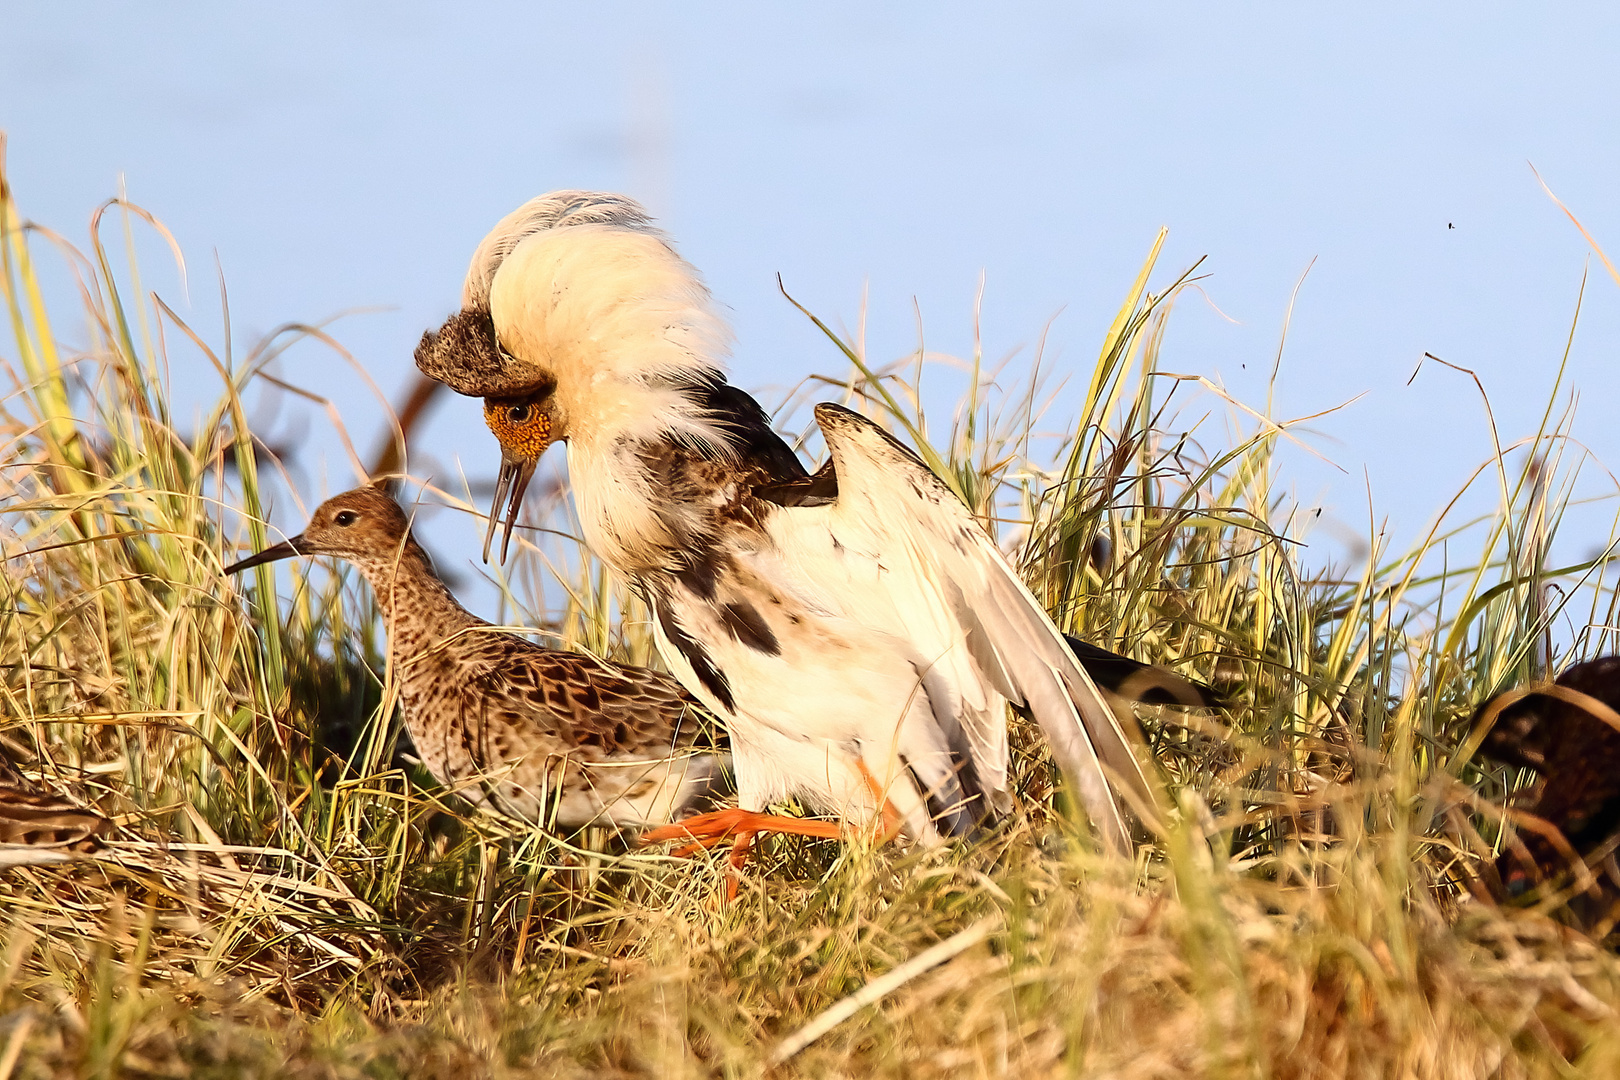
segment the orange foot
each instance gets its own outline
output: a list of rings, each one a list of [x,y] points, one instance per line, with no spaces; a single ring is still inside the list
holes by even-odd
[[[683,839],[689,841],[671,853],[678,857],[690,856],[700,850],[709,849],[732,839],[727,888],[727,901],[735,899],[739,885],[739,873],[748,858],[754,836],[762,831],[825,838],[840,837],[840,825],[835,822],[816,821],[737,809],[728,809],[696,815],[674,824],[651,829],[642,835],[641,842],[648,843]]]

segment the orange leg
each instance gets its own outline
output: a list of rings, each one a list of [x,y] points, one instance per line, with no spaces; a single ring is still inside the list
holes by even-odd
[[[648,830],[640,837],[643,843],[684,839],[688,841],[671,853],[678,857],[688,856],[698,851],[715,847],[729,839],[733,843],[728,859],[727,902],[735,899],[740,881],[740,872],[750,853],[754,836],[760,832],[773,832],[822,838],[838,838],[841,827],[835,822],[815,821],[737,809],[728,809],[693,816],[677,823]]]
[[[857,766],[874,799],[881,803],[882,830],[879,836],[880,842],[887,842],[896,838],[900,833],[903,821],[899,811],[887,797],[884,790],[863,760],[857,760]]]
[[[751,831],[740,833],[732,846],[728,859],[726,898],[728,904],[735,901],[740,887],[741,872],[750,854],[755,833]]]
[[[816,821],[744,810],[737,808],[699,814],[674,824],[653,828],[643,833],[640,839],[643,844],[677,840],[687,841],[670,853],[677,857],[686,857],[730,840],[733,846],[728,859],[727,901],[734,899],[738,890],[740,872],[748,859],[755,835],[763,831],[823,838],[838,838],[842,832],[837,822]],[[878,837],[883,843],[893,839],[901,832],[903,819],[864,762],[857,761],[858,768],[873,797],[881,804],[882,826]]]
[[[728,839],[761,832],[769,832],[825,838],[838,838],[841,827],[835,822],[815,821],[737,809],[728,809],[696,815],[674,824],[654,828],[642,834],[641,841],[645,843],[684,839],[690,841],[677,854],[690,854],[701,849],[711,848]]]

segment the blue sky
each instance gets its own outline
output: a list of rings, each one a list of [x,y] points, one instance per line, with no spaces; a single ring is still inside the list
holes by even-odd
[[[453,309],[469,253],[494,221],[529,196],[558,187],[623,189],[647,201],[733,314],[738,336],[733,381],[765,392],[840,366],[824,340],[776,294],[776,275],[829,322],[854,324],[868,289],[868,348],[878,360],[915,347],[914,297],[934,350],[968,352],[974,294],[984,273],[983,337],[990,357],[1033,344],[1051,320],[1048,355],[1063,372],[1083,373],[1159,226],[1170,227],[1160,281],[1205,255],[1207,304],[1188,296],[1172,318],[1164,366],[1217,379],[1239,397],[1260,404],[1291,292],[1306,267],[1280,377],[1277,414],[1296,416],[1366,395],[1318,425],[1314,444],[1338,469],[1292,451],[1286,465],[1301,499],[1351,530],[1365,531],[1368,488],[1397,536],[1413,537],[1490,450],[1478,396],[1462,377],[1430,368],[1406,384],[1425,350],[1479,372],[1507,439],[1534,428],[1567,336],[1589,247],[1537,185],[1530,163],[1615,256],[1620,256],[1620,13],[1601,5],[1565,5],[1556,17],[1504,5],[1382,6],[1331,11],[1308,5],[760,4],[84,4],[12,5],[0,38],[0,125],[9,135],[9,172],[24,213],[82,241],[89,212],[124,179],[131,197],[166,221],[191,258],[190,312],[207,327],[217,306],[212,254],[224,268],[239,346],[278,324],[361,309],[332,328],[390,396],[405,386],[414,341]],[[1620,431],[1607,419],[1620,370],[1620,290],[1595,263],[1569,373],[1583,400],[1575,431],[1602,461],[1620,460]],[[419,465],[487,477],[495,455],[471,401],[444,402],[421,437]],[[288,356],[282,375],[338,402],[363,448],[376,438],[381,414],[358,378],[312,349]],[[315,479],[338,491],[354,479],[314,415]],[[179,304],[178,284],[154,272],[152,285]],[[1615,487],[1593,469],[1588,491]]]

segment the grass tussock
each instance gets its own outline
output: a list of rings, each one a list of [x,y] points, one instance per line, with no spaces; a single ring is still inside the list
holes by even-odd
[[[976,355],[947,365],[921,354],[880,368],[856,340],[838,340],[849,374],[814,380],[807,395],[854,401],[916,444],[1003,541],[1065,630],[1218,684],[1233,701],[1224,716],[1141,710],[1142,727],[1173,789],[1176,815],[1130,866],[1100,856],[1074,818],[1037,736],[1015,723],[1018,812],[973,848],[905,851],[782,839],[766,845],[736,904],[721,906],[722,867],[629,849],[611,837],[516,831],[435,788],[399,747],[373,606],[343,575],[301,564],[279,599],[270,567],[237,584],[219,572],[242,550],[266,544],[265,493],[294,486],[247,418],[265,366],[287,348],[329,348],[323,333],[295,326],[237,358],[143,289],[132,236],[167,236],[138,208],[114,201],[97,214],[85,252],[28,223],[0,186],[0,276],[12,338],[0,358],[0,742],[39,784],[90,802],[119,826],[92,856],[0,872],[0,1077],[631,1075],[1505,1077],[1612,1075],[1619,1066],[1620,962],[1560,914],[1568,890],[1499,909],[1479,885],[1503,839],[1503,798],[1523,779],[1476,760],[1472,711],[1490,692],[1546,670],[1551,653],[1592,654],[1614,621],[1606,560],[1549,569],[1549,552],[1574,482],[1567,409],[1481,467],[1498,507],[1479,521],[1437,520],[1410,550],[1394,551],[1371,529],[1359,568],[1304,565],[1306,516],[1288,498],[1277,455],[1294,428],[1161,367],[1160,342],[1185,277],[1154,293],[1155,245],[1090,371],[1056,386],[1036,356],[1021,379]],[[534,586],[510,601],[561,640],[632,660],[651,652],[639,610],[568,540],[534,532],[523,556]],[[172,413],[172,379],[217,385],[214,401],[184,425]],[[960,403],[947,422],[927,415],[924,377],[960,380]],[[72,287],[47,297],[38,260],[56,260]],[[542,522],[569,532],[564,500]]]

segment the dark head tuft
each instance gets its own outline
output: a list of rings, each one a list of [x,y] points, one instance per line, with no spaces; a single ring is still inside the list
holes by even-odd
[[[469,308],[452,315],[437,332],[427,331],[415,351],[416,365],[423,374],[444,384],[457,393],[472,397],[518,397],[548,377],[540,369],[504,353],[499,346],[491,316],[486,308]]]

